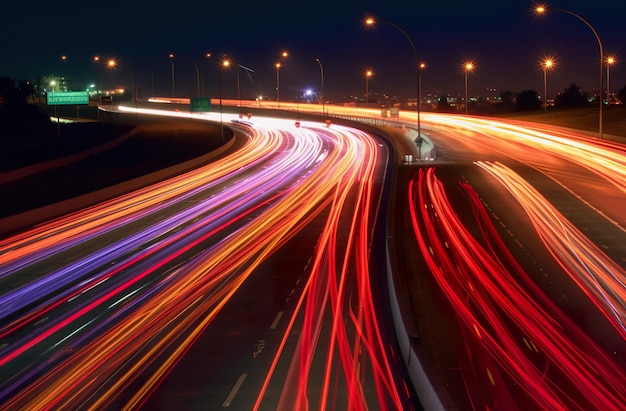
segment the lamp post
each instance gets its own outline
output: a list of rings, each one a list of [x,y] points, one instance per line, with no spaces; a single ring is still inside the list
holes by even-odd
[[[99,67],[100,57],[96,55],[96,56],[93,57],[93,60],[96,65],[96,98],[99,94]]]
[[[113,70],[117,68],[118,64],[116,60],[114,59],[109,59],[107,62],[107,67],[111,70]],[[116,89],[120,88],[119,87],[119,75],[118,73],[114,71],[114,73],[116,77]]]
[[[599,95],[599,123],[598,130],[599,138],[602,138],[603,132],[603,77],[604,55],[602,43],[600,38],[595,28],[585,19],[579,15],[569,10],[560,8],[548,8],[545,6],[539,6],[534,9],[537,14],[543,14],[550,10],[563,12],[571,15],[577,18],[587,25],[591,30],[596,38],[599,48],[600,60],[600,65],[599,78],[600,82]]]
[[[379,21],[382,23],[387,24],[393,27],[399,31],[405,36],[409,43],[413,51],[415,59],[416,70],[417,80],[417,88],[416,92],[417,102],[417,119],[418,135],[418,139],[421,138],[421,103],[420,99],[421,93],[421,79],[420,66],[418,56],[413,42],[409,35],[401,28],[397,25],[393,23],[386,21]],[[372,26],[376,23],[375,19],[370,17],[365,20],[366,25]]]
[[[551,68],[552,68],[554,63],[552,59],[546,58],[542,63],[543,72],[544,88],[544,98],[543,96],[544,104],[544,112],[547,112],[547,103],[548,105],[547,96],[547,70]]]
[[[287,57],[289,53],[285,52],[284,51],[281,55],[281,59],[275,64],[276,70],[276,90],[277,108],[281,107],[280,106],[280,88],[279,71],[282,65],[282,59]]]
[[[324,73],[322,64],[319,58],[316,58],[316,62],[317,62],[320,68],[321,80],[321,91],[322,109],[322,113],[324,116],[325,112],[325,108],[324,91]]]
[[[63,86],[64,90],[67,91],[67,82],[68,84],[67,76],[66,77],[62,76],[59,76],[58,81],[58,91],[61,91],[61,87]],[[68,59],[67,55],[61,55],[59,59],[63,62],[67,62]],[[67,75],[67,70],[62,70],[65,71]]]
[[[372,77],[373,73],[371,70],[366,70],[365,75],[365,82],[366,88],[365,86],[366,101],[366,105],[369,104],[369,91],[368,82],[370,77]]]
[[[280,106],[280,102],[279,85],[279,70],[281,66],[281,63],[279,62],[275,64],[276,70],[276,92],[277,108],[281,107]]]
[[[422,63],[419,64],[418,69],[418,98],[419,104],[421,104],[422,98],[422,82],[421,71],[426,68],[426,64],[422,62]]]
[[[196,62],[194,62],[194,67],[196,72],[197,80],[197,96],[200,97],[201,84],[200,79],[200,72],[198,66]]]
[[[174,59],[175,55],[173,53],[169,53],[169,58],[171,62],[171,72],[172,92],[172,97],[176,96],[175,95],[175,84],[174,65]]]
[[[197,79],[197,89],[198,97],[204,97],[205,95],[204,81],[204,77],[201,73],[197,63],[195,62],[194,61],[194,66],[196,71]],[[206,53],[205,56],[207,59],[211,57],[211,53]]]
[[[238,95],[239,105],[241,108],[242,104],[241,92],[240,79],[240,69],[243,69],[246,73],[252,84],[253,84],[253,82],[252,77],[250,73],[254,73],[255,71],[254,70],[250,68],[237,63],[237,85]]]
[[[607,89],[607,104],[610,104],[610,66],[614,64],[615,64],[616,60],[613,56],[607,56],[606,59],[606,65],[607,69],[606,73]]]
[[[468,94],[468,78],[469,72],[473,70],[474,66],[473,62],[466,62],[465,64],[464,62],[465,74],[465,113],[467,116],[468,112],[469,101]]]
[[[220,125],[221,137],[221,141],[224,142],[224,131],[223,127],[222,110],[222,72],[224,68],[228,68],[230,65],[230,61],[227,59],[223,59],[220,65],[219,92],[219,96],[220,118]]]

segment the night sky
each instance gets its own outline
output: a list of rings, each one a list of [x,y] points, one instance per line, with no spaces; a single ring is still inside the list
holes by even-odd
[[[388,24],[366,27],[363,20],[368,16],[392,23],[405,31],[414,42],[420,61],[428,65],[422,73],[422,90],[458,95],[464,88],[463,61],[473,60],[476,68],[468,77],[471,94],[496,95],[501,91],[543,90],[543,73],[539,61],[547,55],[556,58],[556,67],[548,72],[548,94],[556,93],[574,82],[591,94],[599,87],[599,48],[592,30],[576,17],[557,11],[541,16],[533,15],[533,2],[524,0],[430,1],[360,1],[347,6],[344,1],[202,2],[158,2],[141,0],[127,2],[69,1],[55,3],[36,1],[5,4],[0,19],[0,75],[33,81],[37,76],[58,75],[69,77],[76,89],[98,80],[102,87],[117,83],[130,87],[133,78],[142,95],[171,95],[171,61],[167,55],[174,53],[175,90],[178,96],[189,97],[198,95],[197,66],[205,94],[216,97],[219,87],[219,61],[224,54],[236,63],[254,70],[251,80],[243,69],[239,71],[242,98],[252,98],[260,93],[275,99],[276,65],[282,51],[290,53],[280,69],[280,100],[293,99],[300,89],[310,88],[319,93],[321,88],[321,71],[316,59],[322,63],[327,99],[365,94],[365,71],[370,68],[375,73],[368,83],[370,92],[412,97],[416,94],[415,56],[409,42],[400,30]],[[610,68],[611,92],[626,86],[626,0],[561,0],[547,5],[570,10],[587,20],[598,32],[606,53],[615,55],[618,63]],[[222,73],[222,90],[224,98],[237,96],[237,70]],[[119,67],[113,72],[93,62],[94,55],[117,59]]]

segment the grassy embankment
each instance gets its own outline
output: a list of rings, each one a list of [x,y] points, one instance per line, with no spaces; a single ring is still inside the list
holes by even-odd
[[[535,112],[515,113],[504,115],[498,115],[499,118],[506,118],[514,120],[527,121],[586,131],[591,135],[597,135],[599,127],[599,108],[583,108],[581,109],[564,109],[556,111],[540,112]],[[626,143],[626,105],[614,105],[603,108],[603,138],[614,140],[619,142]]]

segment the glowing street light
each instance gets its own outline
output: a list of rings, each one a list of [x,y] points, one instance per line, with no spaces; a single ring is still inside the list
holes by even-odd
[[[607,104],[610,104],[610,66],[616,63],[616,59],[612,56],[608,56],[606,57],[607,77],[606,75],[607,81]]]
[[[118,64],[118,62],[114,59],[109,59],[106,64],[108,69],[113,70],[117,68]],[[115,71],[113,71],[116,77],[116,88],[119,88],[119,73],[118,73]]]
[[[223,59],[220,65],[220,74],[219,91],[220,113],[220,123],[221,137],[221,141],[224,142],[224,131],[223,127],[222,110],[222,75],[223,69],[227,69],[229,68],[231,63],[230,60],[226,59]]]
[[[465,77],[464,75],[465,83],[465,113],[467,116],[468,112],[469,101],[468,98],[468,75],[474,68],[475,67],[473,62],[469,61],[464,63]]]
[[[543,103],[544,107],[544,112],[547,112],[547,107],[548,103],[547,98],[547,70],[552,68],[554,66],[554,62],[551,58],[546,58],[541,64],[543,69],[544,91]]]
[[[280,106],[280,91],[279,93],[280,85],[279,74],[279,70],[282,66],[282,59],[288,57],[288,53],[286,52],[282,52],[281,57],[277,63],[275,64],[276,70],[276,90],[277,108],[281,107]]]
[[[393,27],[399,31],[405,36],[409,43],[413,51],[415,59],[416,70],[417,76],[417,90],[416,94],[417,100],[417,119],[418,135],[417,139],[421,139],[421,103],[420,99],[421,93],[421,80],[420,65],[416,49],[412,40],[408,34],[401,28],[395,24],[387,21],[380,21],[380,23],[387,24]],[[365,20],[365,24],[369,26],[374,26],[377,22],[374,18],[370,17]]]
[[[316,62],[317,62],[320,68],[321,80],[321,90],[322,110],[322,114],[325,114],[325,109],[324,90],[324,73],[322,64],[319,58],[316,58]]]
[[[535,9],[536,14],[544,14],[551,10],[563,12],[571,15],[577,18],[588,26],[591,30],[596,38],[599,48],[600,60],[600,66],[599,77],[600,81],[599,94],[599,125],[598,130],[599,138],[602,138],[603,130],[603,91],[603,68],[605,63],[602,42],[595,28],[585,19],[579,15],[569,10],[560,8],[548,8],[544,5],[538,5]]]
[[[365,92],[366,96],[366,104],[370,103],[369,102],[369,93],[368,84],[369,78],[373,76],[373,72],[370,70],[366,70],[365,75],[365,82],[366,88]]]
[[[422,63],[419,64],[418,71],[418,100],[421,104],[422,96],[422,84],[421,71],[425,69],[426,68],[426,64],[422,62]]]
[[[93,62],[97,65],[96,74],[96,96],[100,95],[99,94],[99,76],[100,68],[99,70],[100,57],[97,55],[93,57]]]
[[[171,61],[171,72],[172,92],[172,97],[176,96],[175,95],[175,84],[174,65],[174,57],[175,57],[174,53],[170,53],[168,56]]]

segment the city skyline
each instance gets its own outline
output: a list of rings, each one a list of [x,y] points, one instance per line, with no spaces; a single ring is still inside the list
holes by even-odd
[[[533,13],[533,2],[516,0],[503,7],[496,1],[486,1],[470,6],[457,0],[432,5],[406,6],[389,4],[384,7],[367,1],[358,6],[338,5],[322,2],[306,11],[295,11],[287,4],[280,3],[271,8],[260,4],[210,7],[197,5],[191,13],[185,6],[165,11],[152,9],[142,1],[113,10],[77,3],[40,15],[23,15],[14,10],[3,28],[1,75],[34,82],[36,76],[56,75],[68,77],[77,86],[95,82],[112,85],[119,82],[129,88],[133,80],[143,94],[171,95],[173,66],[176,95],[187,98],[200,93],[216,97],[219,81],[219,59],[224,56],[253,71],[222,73],[224,96],[235,98],[239,89],[244,99],[260,95],[273,100],[278,75],[275,65],[283,51],[290,53],[279,69],[281,97],[292,99],[306,88],[321,93],[321,75],[325,81],[326,98],[365,94],[365,72],[370,69],[374,74],[367,80],[369,92],[411,97],[415,94],[415,57],[407,40],[393,25],[401,28],[414,43],[418,60],[426,65],[421,74],[423,91],[454,95],[464,90],[464,62],[471,61],[475,64],[467,82],[474,95],[533,89],[543,94],[542,60],[549,56],[556,62],[547,75],[547,94],[555,94],[574,82],[593,96],[599,87],[599,60],[598,45],[593,33],[582,21],[554,9],[565,8],[582,16],[596,29],[603,43],[605,55],[613,55],[617,61],[610,68],[610,90],[615,92],[626,86],[626,52],[620,43],[626,36],[626,29],[619,23],[626,6],[613,1],[603,0],[590,4],[578,1],[547,3],[554,11],[540,17]],[[92,61],[96,55],[103,61],[113,58],[119,63],[113,71]],[[366,28],[365,19],[370,16],[387,23]]]

